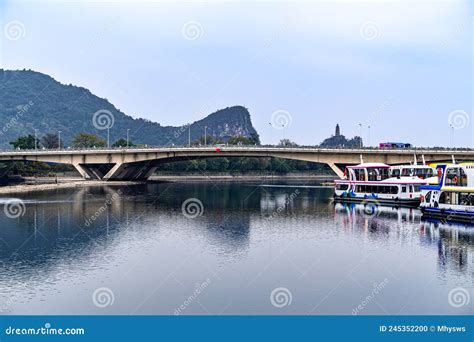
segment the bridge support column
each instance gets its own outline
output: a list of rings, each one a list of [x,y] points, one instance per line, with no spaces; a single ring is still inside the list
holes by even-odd
[[[94,175],[90,173],[90,170],[89,170],[85,167],[77,163],[73,164],[73,165],[83,178],[86,179],[96,178]]]
[[[336,174],[339,178],[343,179],[344,177],[344,172],[334,163],[327,163],[327,164]]]
[[[113,166],[102,179],[105,180],[127,180],[134,181],[132,180],[142,181],[148,179],[155,171],[157,167],[147,162],[145,163],[142,162],[138,163],[118,163]]]

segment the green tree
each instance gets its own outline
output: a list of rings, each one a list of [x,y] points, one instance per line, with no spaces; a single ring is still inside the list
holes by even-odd
[[[259,136],[255,131],[255,133],[251,133],[250,138],[249,138],[252,145],[260,145],[260,141]]]
[[[83,132],[76,135],[73,140],[73,147],[78,148],[88,148],[101,147],[105,147],[106,145],[106,141],[93,134]]]
[[[200,146],[198,145],[204,146],[205,144],[210,145],[220,144],[224,143],[223,141],[216,138],[208,134],[205,140],[203,135],[198,139],[191,142],[191,145],[196,146]]]
[[[292,140],[286,139],[281,139],[278,145],[280,146],[289,147],[297,147],[298,145],[294,142],[290,141]]]
[[[57,134],[49,133],[42,137],[41,142],[43,146],[47,149],[57,149],[59,144],[59,138]],[[62,141],[61,144],[62,145],[63,145]]]
[[[249,138],[242,136],[237,136],[229,139],[228,142],[229,145],[253,145],[253,141]]]
[[[18,137],[17,140],[13,141],[8,144],[10,144],[16,149],[34,149],[35,147],[35,138],[34,136],[30,134],[30,135]],[[39,148],[40,144],[39,139],[36,139],[36,147]]]
[[[126,139],[120,138],[122,139],[120,139],[113,143],[112,147],[127,147],[127,143]],[[128,147],[133,147],[135,146],[130,140],[128,143]]]

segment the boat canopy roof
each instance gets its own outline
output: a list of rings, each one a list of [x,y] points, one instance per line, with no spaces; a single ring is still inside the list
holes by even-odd
[[[353,166],[349,166],[346,168],[349,168],[354,169],[354,168],[358,169],[365,168],[390,168],[390,166],[386,164],[382,163],[364,163]]]
[[[433,169],[433,167],[428,165],[418,164],[410,164],[408,165],[402,165],[390,166],[391,169],[402,169],[406,168],[415,169]]]

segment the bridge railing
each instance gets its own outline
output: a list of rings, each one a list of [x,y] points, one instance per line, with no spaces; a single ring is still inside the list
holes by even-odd
[[[216,145],[195,145],[189,146],[185,145],[163,146],[153,146],[147,145],[143,146],[123,147],[114,147],[106,148],[102,147],[82,148],[73,147],[50,149],[41,148],[33,149],[1,149],[0,153],[17,153],[28,154],[58,152],[86,152],[127,151],[134,151],[161,150],[166,151],[181,150],[179,151],[218,149],[218,148],[230,150],[259,150],[266,149],[288,151],[336,151],[371,152],[375,151],[384,152],[395,151],[411,152],[415,153],[420,152],[436,152],[440,153],[447,152],[465,152],[474,151],[472,148],[457,148],[435,147],[415,147],[399,149],[382,149],[378,147],[359,147],[355,148],[339,147],[300,146],[262,145],[236,145],[218,144]]]

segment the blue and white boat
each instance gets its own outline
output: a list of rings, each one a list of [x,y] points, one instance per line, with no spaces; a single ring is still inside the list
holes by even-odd
[[[439,185],[429,185],[420,187],[422,195],[420,206],[424,218],[433,218],[448,222],[451,221],[474,223],[474,163],[464,163],[466,164],[437,165],[437,172],[439,181]]]

